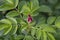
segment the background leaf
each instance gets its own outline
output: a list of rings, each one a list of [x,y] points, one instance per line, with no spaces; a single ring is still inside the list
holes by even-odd
[[[41,5],[39,9],[40,12],[45,12],[49,13],[50,16],[52,12],[51,8],[45,5]]]
[[[55,26],[58,28],[60,28],[60,16],[58,16],[55,22]]]
[[[48,17],[47,22],[49,24],[53,24],[53,23],[56,19],[56,17],[52,16],[50,17]]]

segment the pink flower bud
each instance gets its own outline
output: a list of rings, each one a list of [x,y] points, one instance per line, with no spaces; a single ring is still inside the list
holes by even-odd
[[[31,15],[28,15],[28,20],[27,18],[29,24],[30,23],[32,22],[32,18]]]

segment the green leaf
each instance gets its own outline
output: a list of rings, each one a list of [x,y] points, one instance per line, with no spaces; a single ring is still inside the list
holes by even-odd
[[[46,18],[44,16],[40,16],[42,17],[39,17],[38,22],[40,24],[44,24],[46,22]]]
[[[28,25],[25,21],[20,18],[17,18],[17,20],[20,26],[20,28],[19,28],[21,32],[25,30],[28,26]]]
[[[37,22],[33,20],[29,25],[32,26],[34,26],[36,23]]]
[[[4,30],[3,33],[3,35],[5,35],[9,33],[11,31],[12,27],[11,22],[7,19],[2,19],[1,21],[0,19],[1,29],[0,30]]]
[[[32,13],[29,14],[33,17],[38,15],[40,14],[36,11]]]
[[[52,25],[45,24],[41,24],[36,27],[38,27],[42,30],[46,32],[55,33],[56,33],[56,31]]]
[[[47,1],[51,4],[55,4],[59,1],[57,0],[49,0]]]
[[[41,5],[39,9],[40,12],[45,12],[49,13],[50,16],[52,12],[51,8],[45,5]]]
[[[19,12],[21,12],[23,7],[26,3],[26,1],[20,1],[19,5],[18,3],[18,8]]]
[[[37,29],[36,34],[37,39],[40,40],[42,33],[43,32],[39,29]]]
[[[28,15],[23,15],[23,17],[22,18],[27,21]]]
[[[20,40],[24,38],[24,36],[23,35],[19,35],[17,36],[16,36],[15,40]]]
[[[15,17],[19,15],[20,14],[16,11],[15,10],[8,12],[6,16],[13,17]]]
[[[4,0],[4,2],[5,3],[1,4],[0,9],[0,11],[4,11],[12,9],[17,7],[18,3],[18,0]]]
[[[34,40],[32,36],[27,36],[29,35],[25,36],[26,37],[22,40]]]
[[[34,28],[32,29],[31,30],[31,35],[34,36],[36,32],[36,29]]]
[[[27,5],[26,3],[22,8],[21,14],[22,12],[24,15],[28,15],[31,11],[29,7]]]
[[[55,9],[60,9],[60,3],[56,5]]]
[[[60,16],[60,9],[55,9],[54,13],[53,14],[53,15],[58,16]]]
[[[27,24],[25,25],[21,25],[21,32],[22,32],[27,29],[28,25]]]
[[[11,22],[7,19],[3,19],[1,20],[0,21],[2,23],[11,25]]]
[[[47,32],[56,33],[56,31],[53,27],[49,26],[48,27],[44,27],[44,29],[43,30]]]
[[[45,31],[43,31],[43,40],[47,40],[47,35]]]
[[[8,27],[9,25],[8,24],[0,23],[0,31]]]
[[[48,16],[47,22],[48,24],[52,24],[56,19],[56,17],[54,16],[50,16],[49,18]]]
[[[10,26],[11,24],[11,22],[7,19],[4,19],[0,20],[0,30],[2,30]]]
[[[39,7],[40,9],[38,0],[30,0],[29,4],[28,2],[28,7],[30,8],[31,12],[30,11],[31,16],[37,16],[39,14],[38,11]]]
[[[8,34],[11,30],[12,29],[12,25],[4,29],[4,31],[3,35],[4,35]]]
[[[9,18],[7,19],[11,21],[13,25],[12,24],[12,29],[10,33],[15,34],[18,28],[18,27],[16,19],[10,17],[6,17]]]
[[[53,26],[46,24],[42,24],[41,23],[40,28],[44,31],[52,33],[56,33],[56,31],[53,27]]]
[[[13,4],[12,0],[6,0],[6,2]]]
[[[38,21],[36,21],[38,25],[43,24],[45,24],[46,20],[46,17],[41,15],[37,16],[36,19]]]
[[[39,3],[38,0],[30,0],[29,2],[26,2],[24,1],[24,3],[22,4],[22,7],[20,7],[21,12],[20,13],[23,13],[24,15],[29,15],[29,14],[33,16],[35,16],[38,15],[38,12],[37,11],[39,9]],[[21,10],[21,8],[23,9]],[[25,3],[25,4],[24,4]],[[20,4],[21,5],[21,4]]]
[[[54,36],[50,33],[48,33],[48,37],[52,40],[55,40]]]
[[[31,13],[32,13],[39,9],[39,4],[38,0],[31,0],[30,3],[30,7],[29,8],[31,9]]]
[[[20,26],[21,32],[25,30],[26,28],[27,30],[28,24],[26,24],[26,22],[22,20],[20,20],[21,28]]]
[[[58,28],[60,28],[60,16],[58,16],[55,22],[55,26]]]
[[[38,0],[30,0],[30,1],[29,5],[28,5],[31,10],[31,11],[37,8],[38,6],[39,8],[39,4]]]

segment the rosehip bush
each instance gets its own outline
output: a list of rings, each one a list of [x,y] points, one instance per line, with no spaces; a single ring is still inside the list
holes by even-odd
[[[60,38],[60,0],[0,0],[0,40],[59,40]]]

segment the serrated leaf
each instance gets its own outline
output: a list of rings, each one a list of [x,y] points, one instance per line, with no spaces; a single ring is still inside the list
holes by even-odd
[[[52,33],[56,33],[56,30],[51,26],[47,26],[43,28],[44,31]]]
[[[34,36],[36,32],[36,29],[32,28],[34,29],[31,29],[31,35]]]
[[[38,13],[34,11],[37,11],[39,8],[39,4],[38,0],[31,0],[28,2],[23,2],[26,4],[23,4],[22,9],[23,10],[19,13],[24,13],[22,14],[27,15],[32,14],[30,15],[34,16],[38,15]]]
[[[55,33],[56,33],[56,31],[53,27],[53,26],[46,24],[41,24],[36,27],[38,27],[42,30],[46,32]]]
[[[54,36],[50,33],[48,33],[48,37],[52,40],[55,40]]]
[[[39,8],[39,4],[38,0],[30,0],[29,4],[28,2],[28,7],[29,7],[31,11],[30,13],[32,16],[36,16],[40,13],[37,12],[40,7]]]
[[[26,25],[22,25],[21,28],[21,32],[22,32],[27,29],[28,25],[27,27],[27,23]]]
[[[23,35],[19,35],[17,36],[16,36],[15,40],[20,40],[24,38],[24,36]]]
[[[21,27],[20,26],[20,31],[23,32],[28,26],[26,25],[28,25],[25,21],[20,18],[17,18],[17,20],[18,22]]]
[[[31,10],[30,9],[27,5],[26,3],[22,8],[21,14],[22,12],[24,15],[28,15],[29,14]]]
[[[0,20],[0,28],[1,26],[0,30],[2,30],[10,26],[11,24],[11,22],[7,19],[4,19]]]
[[[39,7],[39,3],[38,0],[30,0],[29,7],[32,11],[35,7],[36,8]]]
[[[22,11],[22,7],[26,4],[26,1],[20,1],[19,5],[18,3],[18,9],[20,13]]]
[[[18,0],[4,0],[4,2],[5,3],[1,4],[0,9],[0,11],[4,11],[9,10],[15,8],[18,4]]]
[[[34,40],[32,36],[24,36],[26,37],[22,40]]]
[[[49,16],[51,17],[48,17],[47,22],[48,24],[52,24],[56,19],[57,18],[53,16]]]
[[[46,20],[46,17],[41,15],[38,15],[35,19],[37,23],[37,25],[44,24],[45,24]]]
[[[19,15],[20,14],[16,11],[15,10],[8,12],[6,16],[13,17],[15,17]]]
[[[21,26],[20,28],[21,30],[22,33],[26,28],[27,30],[28,25],[29,24],[27,24],[23,21],[20,22]]]
[[[47,32],[56,33],[55,29],[51,27],[47,27],[43,29],[43,30]]]
[[[36,36],[38,40],[40,40],[42,33],[42,32],[39,28],[36,32]]]
[[[1,25],[1,29],[0,30],[4,30],[3,32],[3,36],[4,35],[8,34],[11,30],[12,29],[12,25],[10,21],[7,19],[2,19],[1,21],[0,19],[0,23],[3,25]]]
[[[31,0],[30,3],[31,14],[32,13],[33,13],[39,9],[39,4],[38,0]]]
[[[11,32],[9,33],[15,34],[17,30],[18,27],[16,19],[10,17],[6,17],[12,22],[13,25],[11,26],[13,26]]]
[[[3,35],[4,35],[8,34],[11,30],[12,29],[12,25],[4,29],[4,31]]]
[[[38,24],[44,24],[46,22],[46,18],[44,16],[40,16],[42,17],[39,17],[38,22]]]
[[[0,22],[6,24],[10,24],[11,26],[11,22],[7,19],[4,19],[0,20]]]
[[[33,16],[31,17],[39,15],[39,13],[35,11],[36,12],[34,12],[29,15]]]
[[[60,16],[58,16],[55,22],[55,26],[58,28],[60,28]]]
[[[0,25],[0,31],[8,27],[10,25],[2,23]]]
[[[47,35],[45,31],[41,31],[43,32],[43,40],[47,40]]]

